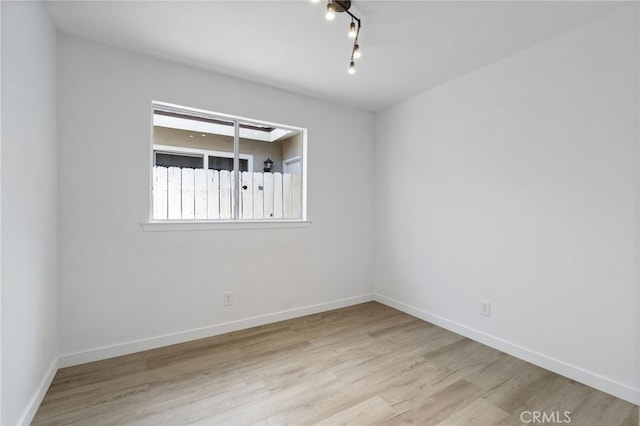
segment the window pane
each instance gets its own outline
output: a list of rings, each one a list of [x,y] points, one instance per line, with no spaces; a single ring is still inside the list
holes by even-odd
[[[233,171],[233,157],[208,156],[208,168],[214,170],[224,170]],[[248,159],[240,159],[240,171],[248,171]]]
[[[153,215],[154,219],[185,219],[190,220],[207,219],[234,219],[234,187],[235,183],[233,169],[235,121],[215,117],[170,110],[154,109],[154,149],[162,153],[156,156],[154,174]],[[175,168],[162,169],[162,166]],[[197,163],[192,157],[198,158]]]
[[[234,162],[232,157],[230,158],[221,157],[213,156],[209,156],[208,168],[214,170],[225,170],[232,171]]]
[[[203,168],[203,157],[189,156],[156,152],[155,157],[155,165],[158,166],[169,167],[192,168]]]
[[[283,128],[263,126],[248,122],[240,122],[240,154],[252,155],[253,163],[251,169],[241,173],[240,206],[240,218],[247,219],[298,219],[302,217],[302,132]]]

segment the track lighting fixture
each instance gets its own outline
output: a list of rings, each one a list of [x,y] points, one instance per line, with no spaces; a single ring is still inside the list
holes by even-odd
[[[337,12],[338,13],[346,12],[351,18],[351,23],[350,21],[348,36],[355,39],[350,60],[350,64],[348,70],[349,74],[355,74],[355,59],[360,58],[361,54],[358,41],[361,27],[361,20],[351,12],[349,11],[352,2],[347,0],[328,0],[326,8],[326,14],[325,16],[327,20],[334,20]],[[320,0],[310,0],[314,3],[316,3]]]

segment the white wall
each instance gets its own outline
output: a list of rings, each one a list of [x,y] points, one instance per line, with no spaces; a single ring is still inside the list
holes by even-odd
[[[22,3],[2,2],[2,147],[1,182],[2,322],[2,416],[0,424],[7,425],[30,421],[57,366],[57,151],[56,134],[56,34],[42,5],[38,3]]]
[[[317,310],[367,299],[371,288],[372,228],[371,210],[372,206],[373,115],[305,97],[112,48],[70,36],[59,35],[59,87],[60,251],[60,362],[65,365],[198,336],[187,331],[319,304]],[[313,222],[309,228],[178,232],[144,232],[140,224],[148,219],[151,100],[161,101],[308,128],[309,152],[309,217]],[[234,291],[235,306],[223,308],[223,291]],[[173,332],[180,335],[164,339],[153,339]],[[208,328],[203,335],[225,329]]]
[[[638,159],[638,11],[635,5],[396,105],[376,116],[377,154],[377,215],[376,290],[381,300],[606,391],[640,402],[638,275],[639,170]],[[492,304],[492,318],[479,316],[479,299],[489,299]]]

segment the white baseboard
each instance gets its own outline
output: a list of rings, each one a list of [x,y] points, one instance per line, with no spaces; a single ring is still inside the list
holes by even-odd
[[[380,294],[374,293],[374,300],[418,318],[479,342],[548,370],[630,402],[636,405],[640,405],[640,389],[636,389],[627,385],[550,357],[480,331],[393,299]]]
[[[100,347],[84,351],[66,354],[59,357],[59,364],[60,368],[91,362],[175,344],[214,336],[226,333],[285,320],[331,310],[367,302],[374,300],[373,293],[364,295],[313,305],[243,319],[175,333],[137,340],[108,346]]]
[[[43,378],[39,384],[34,394],[30,400],[17,425],[30,425],[38,409],[44,398],[47,391],[53,380],[58,369],[58,358],[56,357],[52,362]]]

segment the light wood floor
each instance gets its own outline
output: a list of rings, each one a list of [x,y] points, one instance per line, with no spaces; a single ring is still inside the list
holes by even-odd
[[[34,420],[34,425],[68,424],[223,425],[261,424],[268,425],[346,424],[357,425],[385,424],[448,425],[522,425],[520,417],[524,411],[542,411],[566,423],[564,411],[570,412],[570,425],[637,426],[639,410],[633,405],[377,303],[372,302],[351,307],[140,353],[63,369],[58,372]],[[524,421],[531,421],[531,415],[525,413]]]

